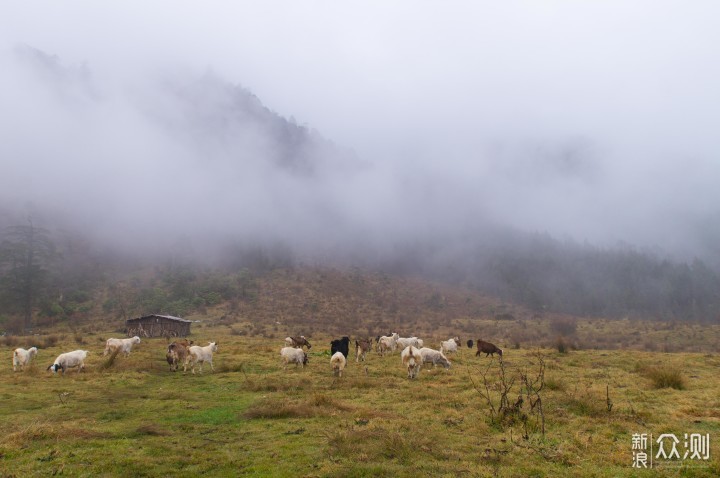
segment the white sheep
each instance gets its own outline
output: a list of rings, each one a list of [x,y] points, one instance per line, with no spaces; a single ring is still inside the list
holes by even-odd
[[[139,344],[141,340],[138,336],[135,336],[131,338],[118,339],[114,338],[109,338],[106,342],[106,346],[103,354],[104,356],[117,350],[119,353],[123,353],[127,357],[135,344]]]
[[[397,346],[403,349],[409,346],[413,346],[420,349],[423,345],[423,341],[415,337],[411,337],[407,338],[397,338]]]
[[[213,357],[213,353],[217,352],[218,348],[218,342],[210,342],[207,346],[202,347],[193,345],[189,347],[186,357],[184,367],[184,372],[186,372],[188,364],[191,363],[191,370],[194,375],[195,371],[195,365],[200,362],[200,373],[202,373],[203,364],[207,362],[209,363],[213,372],[214,372],[214,367],[212,361]]]
[[[14,350],[13,355],[13,371],[16,371],[18,367],[23,371],[27,365],[28,366],[37,353],[37,347],[31,347],[30,349],[26,350],[22,348],[18,348]]]
[[[444,353],[458,353],[458,346],[460,345],[460,341],[458,337],[453,338],[446,341],[442,341],[441,344],[440,351]]]
[[[345,357],[342,352],[336,352],[331,358],[330,362],[335,375],[342,377],[342,372],[346,365],[347,361]]]
[[[408,378],[413,379],[417,377],[423,364],[423,360],[419,350],[415,347],[411,346],[407,346],[401,353],[401,358],[403,365],[407,368],[408,374]]]
[[[437,364],[442,365],[445,369],[449,369],[451,365],[450,361],[447,358],[442,351],[435,350],[430,348],[421,348],[419,351],[421,355],[424,365],[426,363],[432,363],[434,368]]]
[[[307,354],[304,350],[293,347],[283,347],[280,352],[281,356],[284,361],[284,367],[286,368],[289,363],[295,363],[297,368],[298,364],[302,365],[303,369],[308,362],[308,358]]]
[[[55,374],[58,370],[62,370],[62,374],[64,375],[66,369],[71,368],[78,367],[78,374],[84,367],[84,361],[87,357],[88,351],[80,350],[76,350],[71,352],[61,354],[57,357],[52,365],[47,368],[47,370],[52,370]]]
[[[397,347],[397,342],[399,338],[399,334],[394,333],[390,336],[381,336],[378,341],[378,346],[377,350],[379,354],[383,355],[382,354],[387,351],[394,352]]]

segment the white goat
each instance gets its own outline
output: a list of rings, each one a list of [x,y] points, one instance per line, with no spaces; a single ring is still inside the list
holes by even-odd
[[[335,375],[342,377],[342,372],[346,365],[347,361],[345,357],[342,352],[336,352],[331,358],[330,362]]]
[[[419,350],[415,347],[411,346],[407,346],[401,353],[401,357],[403,365],[407,368],[408,374],[408,378],[413,379],[417,377],[423,364],[423,360]]]
[[[297,368],[298,364],[302,365],[303,369],[308,362],[308,358],[307,354],[304,350],[293,347],[285,347],[281,349],[280,353],[285,365],[285,369],[289,363],[295,363]]]
[[[420,349],[423,345],[423,341],[415,337],[411,337],[407,338],[397,338],[397,346],[403,349],[409,346],[413,346]]]
[[[218,342],[209,342],[209,345],[202,347],[193,345],[189,347],[184,366],[184,372],[186,372],[188,363],[191,363],[191,370],[194,375],[195,371],[195,365],[200,362],[200,373],[202,373],[203,364],[207,362],[209,363],[213,372],[214,372],[214,367],[212,361],[213,357],[213,353],[217,352],[218,348]]]
[[[378,353],[382,355],[386,351],[394,352],[397,347],[397,342],[399,338],[399,334],[394,333],[390,336],[381,336],[378,342]]]
[[[106,346],[103,355],[105,356],[117,350],[118,350],[118,353],[123,353],[127,357],[135,344],[139,344],[141,340],[138,336],[135,336],[131,338],[118,339],[114,338],[109,338],[106,342]]]
[[[445,369],[449,369],[451,365],[450,361],[447,358],[442,351],[435,350],[430,348],[421,348],[419,351],[421,355],[424,365],[426,363],[432,363],[434,367],[438,365],[442,365]]]
[[[26,350],[22,348],[18,348],[14,350],[13,355],[13,371],[16,371],[18,367],[23,371],[27,365],[28,366],[37,353],[37,347],[31,347],[30,349]]]
[[[60,354],[52,365],[47,368],[47,370],[52,370],[55,374],[58,370],[62,370],[62,374],[64,375],[66,369],[71,368],[78,367],[78,374],[84,367],[84,360],[86,359],[88,352],[83,350],[76,350],[71,352]]]
[[[442,341],[441,344],[440,351],[444,353],[458,353],[458,346],[460,345],[460,341],[458,337],[453,338],[446,341]]]

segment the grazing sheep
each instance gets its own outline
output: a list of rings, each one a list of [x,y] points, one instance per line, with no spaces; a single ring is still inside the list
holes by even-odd
[[[66,369],[71,368],[78,367],[78,374],[84,367],[84,361],[87,356],[88,352],[83,350],[76,350],[71,352],[61,354],[57,357],[52,365],[47,368],[47,370],[52,370],[55,374],[58,370],[62,370],[62,374],[64,375]]]
[[[298,337],[286,337],[285,342],[287,346],[298,348],[302,348],[306,346],[308,350],[312,347],[304,336],[300,336]]]
[[[476,356],[478,356],[482,353],[486,353],[486,357],[490,355],[494,356],[494,353],[498,353],[501,359],[502,359],[503,350],[491,343],[487,342],[477,339],[477,349]]]
[[[432,363],[434,367],[438,365],[442,365],[445,369],[449,369],[451,367],[451,363],[444,354],[440,351],[429,348],[420,348],[420,354],[423,360],[423,364],[428,363]]]
[[[403,365],[407,368],[408,374],[408,379],[413,379],[417,377],[423,364],[423,360],[421,355],[419,349],[413,346],[407,346],[401,353],[401,358]]]
[[[383,336],[379,338],[378,344],[378,348],[377,350],[380,355],[382,355],[387,351],[394,352],[397,347],[397,342],[399,338],[399,334],[394,333],[389,336]]]
[[[118,349],[118,353],[123,353],[126,357],[129,356],[130,352],[134,344],[139,344],[141,340],[138,336],[133,336],[135,337],[122,339],[109,338],[106,342],[106,347],[103,354],[105,356],[114,351]]]
[[[470,349],[472,349],[474,344],[473,340],[471,339],[470,338],[467,342],[467,347]]]
[[[298,364],[304,367],[308,363],[309,359],[306,352],[304,350],[293,347],[285,347],[281,349],[280,354],[284,361],[284,367],[286,368],[289,363],[295,363],[297,368]]]
[[[22,348],[18,348],[14,350],[13,355],[13,371],[16,371],[18,367],[23,371],[30,363],[37,354],[37,347],[31,347],[30,349],[26,350]]]
[[[371,350],[372,346],[372,339],[361,339],[355,341],[356,347],[356,362],[359,362],[360,360],[365,361],[367,352]]]
[[[455,337],[446,341],[442,341],[441,344],[440,351],[444,353],[458,353],[458,347],[460,344],[460,339],[457,337]]]
[[[341,352],[347,360],[349,352],[349,345],[350,341],[349,337],[345,336],[340,339],[338,339],[331,341],[331,354],[335,354],[337,352]]]
[[[423,348],[423,341],[415,337],[411,337],[407,338],[397,338],[397,346],[403,349],[409,346],[413,346],[417,348]]]
[[[341,351],[338,351],[333,354],[330,361],[333,371],[336,376],[342,377],[342,373],[347,363],[346,358]]]
[[[375,339],[376,344],[379,343],[381,337],[383,337],[382,335],[378,335]],[[393,335],[395,333],[391,332],[388,334],[387,335],[388,337]]]
[[[186,338],[181,341],[174,341],[167,347],[166,359],[170,367],[170,371],[177,371],[179,364],[184,363],[188,354],[189,348],[193,343],[193,341],[188,341]]]
[[[187,365],[191,362],[191,370],[194,375],[195,371],[195,365],[200,362],[200,373],[202,373],[203,364],[207,362],[209,363],[213,372],[214,372],[214,367],[212,361],[213,353],[217,352],[218,346],[218,342],[209,342],[209,345],[202,347],[194,345],[189,347],[184,366],[184,373],[187,369]]]

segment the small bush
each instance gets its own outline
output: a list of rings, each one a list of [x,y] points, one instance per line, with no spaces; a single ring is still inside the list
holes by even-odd
[[[666,366],[646,367],[643,371],[643,375],[650,379],[653,383],[654,387],[659,389],[666,388],[673,388],[679,390],[685,389],[685,380],[680,370],[674,366],[664,365]]]
[[[568,346],[565,341],[562,337],[558,337],[556,341],[555,345],[559,353],[564,354],[568,353]]]

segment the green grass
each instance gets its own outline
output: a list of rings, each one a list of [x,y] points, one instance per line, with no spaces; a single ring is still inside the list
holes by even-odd
[[[86,334],[84,347],[91,351],[85,372],[68,371],[64,377],[44,371],[59,352],[80,348],[71,334],[40,350],[35,363],[26,373],[13,373],[9,365],[12,347],[4,346],[0,349],[8,358],[8,366],[0,371],[0,477],[13,476],[265,476],[595,476],[599,477],[678,476],[679,469],[665,466],[644,474],[630,468],[632,433],[711,433],[712,459],[687,470],[686,476],[717,477],[720,433],[720,359],[716,354],[647,352],[623,350],[572,350],[561,355],[554,347],[539,350],[545,363],[545,386],[541,393],[546,430],[543,438],[538,417],[526,399],[519,414],[507,421],[494,420],[483,394],[482,372],[487,371],[489,400],[499,404],[498,359],[476,357],[466,348],[451,358],[451,370],[425,368],[417,380],[407,380],[398,353],[382,357],[370,352],[366,364],[350,360],[342,378],[334,378],[324,350],[331,337],[314,336],[310,366],[282,368],[279,353],[283,340],[230,334],[227,327],[199,326],[191,338],[201,343],[209,339],[221,341],[213,374],[207,366],[203,375],[169,371],[164,359],[165,339],[146,339],[127,357],[102,357],[103,340],[114,333]],[[538,349],[505,349],[506,376],[538,373]],[[680,370],[684,388],[657,388],[647,369]],[[513,404],[522,390],[517,378],[508,397]],[[436,343],[444,336],[424,336]],[[607,411],[607,392],[614,406]],[[578,333],[584,333],[585,323],[578,324]],[[522,413],[526,416],[527,430],[522,426]]]

